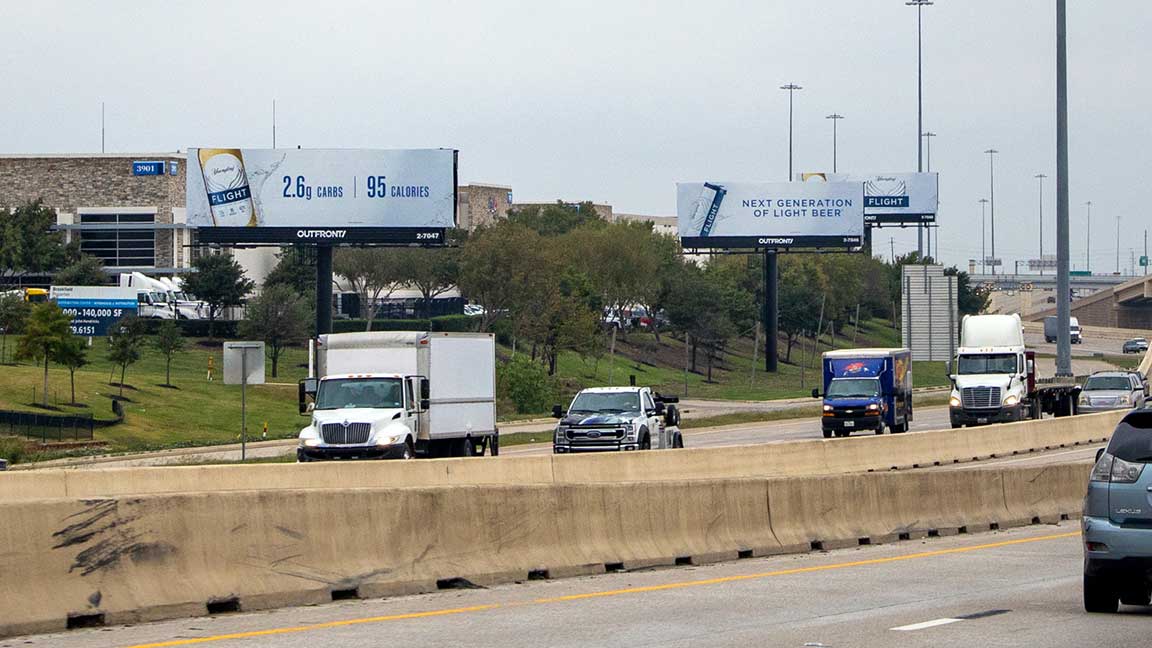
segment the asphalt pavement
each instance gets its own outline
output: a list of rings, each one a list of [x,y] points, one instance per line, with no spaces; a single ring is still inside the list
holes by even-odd
[[[1152,610],[1124,606],[1118,615],[1088,615],[1081,607],[1081,551],[1076,521],[989,533],[912,541],[825,552],[517,584],[397,598],[339,602],[318,606],[236,614],[0,640],[0,648],[47,646],[63,648],[199,646],[293,648],[323,646],[490,647],[751,647],[844,648],[990,646],[1073,648],[1096,645],[1147,646]]]

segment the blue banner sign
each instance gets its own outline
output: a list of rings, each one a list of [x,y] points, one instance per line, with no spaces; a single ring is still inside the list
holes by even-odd
[[[165,175],[168,166],[162,161],[133,161],[132,166],[133,176],[158,176]]]

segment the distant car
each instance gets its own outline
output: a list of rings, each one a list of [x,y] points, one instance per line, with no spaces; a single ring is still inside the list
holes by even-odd
[[[1122,353],[1138,353],[1147,352],[1149,344],[1147,340],[1143,338],[1134,338],[1124,342],[1122,349]]]
[[[483,306],[476,304],[466,304],[463,310],[464,314],[468,316],[482,316],[487,312]]]
[[[1094,613],[1116,613],[1119,604],[1149,606],[1152,589],[1152,530],[1149,517],[1149,494],[1152,490],[1152,473],[1147,464],[1152,462],[1152,410],[1140,410],[1128,413],[1117,426],[1108,445],[1097,454],[1097,461],[1092,470],[1083,509],[1082,536],[1084,550],[1083,575],[1083,604],[1086,611]]]
[[[1135,372],[1115,371],[1093,373],[1085,382],[1082,388],[1077,409],[1081,413],[1090,413],[1120,409],[1140,408],[1144,406],[1145,398],[1145,388]]]

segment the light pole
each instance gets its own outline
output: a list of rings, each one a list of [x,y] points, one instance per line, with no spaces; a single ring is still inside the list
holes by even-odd
[[[985,210],[989,199],[982,198],[978,201],[981,203],[981,247],[982,253],[981,257],[982,271],[983,274],[987,274],[987,260],[985,244],[986,218],[986,212]]]
[[[931,138],[938,135],[933,132],[924,132],[921,136],[925,138],[926,158],[926,171],[931,173]],[[925,227],[927,235],[927,256],[932,257],[932,227]],[[938,246],[938,236],[937,238],[937,248]]]
[[[1121,225],[1121,214],[1117,214],[1116,218],[1117,224],[1117,231],[1116,266],[1116,274],[1119,275],[1120,273],[1120,247]]]
[[[1085,268],[1091,275],[1091,247],[1090,243],[1091,231],[1091,211],[1092,201],[1087,201],[1085,204],[1087,208],[1086,222],[1087,226],[1086,230],[1086,264]]]
[[[1039,274],[1043,275],[1044,264],[1043,257],[1043,181],[1047,176],[1041,173],[1034,176],[1039,182]]]
[[[917,13],[917,112],[918,116],[917,127],[917,153],[918,163],[917,168],[918,172],[923,172],[923,153],[920,134],[923,133],[922,88],[922,10],[924,6],[929,6],[935,3],[931,0],[908,0],[904,4],[916,7]],[[924,229],[922,225],[918,225],[918,251],[923,259],[923,235]]]
[[[836,113],[834,113],[826,116],[826,119],[832,120],[833,126],[833,172],[837,172],[837,122],[845,117]]]
[[[1070,324],[1071,307],[1070,276],[1068,186],[1069,178],[1068,155],[1067,72],[1066,0],[1057,0],[1056,5],[1056,151],[1057,155],[1056,178],[1057,312],[1057,342],[1056,377],[1072,378]],[[1073,409],[1069,402],[1068,411]]]
[[[788,92],[789,109],[788,114],[788,175],[787,180],[792,182],[793,178],[793,97],[794,91],[803,89],[802,87],[794,83],[790,83],[779,87]]]
[[[990,181],[989,202],[990,222],[991,255],[994,261],[996,257],[995,242],[995,214],[994,191],[994,157],[999,151],[993,148],[990,148],[983,152],[989,155],[990,171]],[[996,274],[996,270],[995,263],[993,263],[992,274]]]
[[[776,250],[765,248],[764,253],[764,301],[762,317],[765,331],[765,372],[777,372],[778,300],[778,268]],[[791,82],[779,88],[788,91],[789,100],[788,121],[788,171],[787,180],[792,182],[793,176],[793,94],[802,87]]]

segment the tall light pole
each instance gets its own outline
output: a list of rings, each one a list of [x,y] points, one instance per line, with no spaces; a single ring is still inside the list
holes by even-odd
[[[794,92],[803,88],[795,83],[790,83],[779,87],[788,92],[789,111],[788,112],[788,175],[787,180],[792,182],[793,178],[793,96]]]
[[[938,135],[933,132],[925,132],[921,134],[925,141],[926,155],[926,171],[931,173],[931,138]],[[932,227],[925,227],[927,238],[927,256],[932,258],[932,252],[933,248],[932,241]],[[938,248],[938,239],[937,246]]]
[[[993,148],[990,148],[983,152],[989,155],[990,173],[989,207],[991,227],[990,228],[991,250],[991,255],[994,261],[996,257],[995,240],[995,225],[994,180],[994,157],[999,151]],[[996,275],[996,266],[993,262],[992,274]]]
[[[1033,176],[1039,180],[1039,266],[1039,273],[1043,276],[1043,221],[1043,181],[1047,176],[1042,173]]]
[[[1119,275],[1120,273],[1120,247],[1121,225],[1121,214],[1117,214],[1116,218],[1117,226],[1116,270],[1116,274]]]
[[[987,274],[987,259],[985,243],[986,221],[986,207],[989,201],[985,198],[981,198],[979,201],[981,204],[981,249],[982,253],[981,257],[982,271],[983,274]]]
[[[1085,204],[1087,209],[1086,218],[1086,264],[1085,268],[1091,275],[1091,247],[1090,243],[1091,231],[1091,211],[1092,201],[1087,201]]]
[[[923,172],[923,153],[920,134],[923,133],[922,88],[922,10],[924,6],[929,6],[935,3],[931,0],[907,0],[905,5],[916,7],[917,15],[917,110],[918,117],[917,126],[917,155],[918,161],[917,168],[918,172]],[[918,252],[923,259],[923,236],[924,228],[918,224]]]
[[[765,331],[765,372],[776,372],[778,364],[777,356],[778,316],[778,267],[776,250],[764,249],[764,301],[762,317]],[[787,91],[789,104],[788,117],[788,172],[787,179],[790,183],[793,179],[793,96],[795,91],[803,89],[798,85],[791,82],[779,88]]]
[[[826,119],[832,120],[833,126],[833,172],[837,172],[837,122],[842,119],[844,119],[845,116],[835,113],[826,116]]]
[[[1069,273],[1069,243],[1068,160],[1067,67],[1066,0],[1056,0],[1056,144],[1057,160],[1056,177],[1057,199],[1056,203],[1057,263],[1057,343],[1056,376],[1072,378],[1070,329],[1071,299]]]

